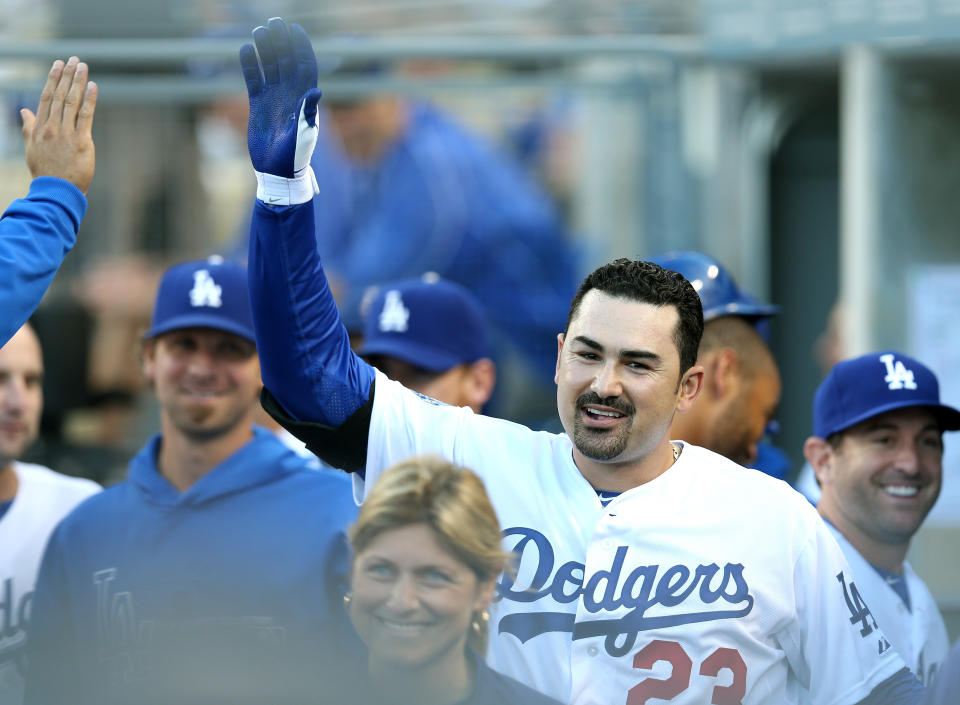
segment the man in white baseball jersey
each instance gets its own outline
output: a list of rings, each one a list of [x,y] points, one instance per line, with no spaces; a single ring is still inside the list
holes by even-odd
[[[921,687],[879,631],[867,606],[859,600],[844,557],[811,505],[786,485],[696,446],[668,440],[673,414],[687,412],[701,390],[703,369],[695,364],[703,323],[701,302],[683,276],[643,261],[618,260],[589,274],[573,299],[566,330],[557,337],[557,403],[565,434],[544,433],[421,397],[377,372],[353,354],[324,277],[314,238],[309,142],[318,99],[315,56],[303,29],[273,18],[239,54],[251,102],[249,147],[259,186],[252,222],[248,277],[257,339],[263,365],[265,407],[321,457],[332,454],[369,484],[392,462],[420,453],[437,453],[474,469],[484,480],[504,529],[505,547],[519,555],[517,574],[502,576],[491,618],[490,665],[551,696],[578,705],[651,702],[794,704],[808,688],[815,703],[838,705],[918,702]]]
[[[960,429],[960,411],[940,403],[938,380],[932,371],[916,360],[894,350],[866,355],[837,363],[816,391],[813,413],[814,436],[808,438],[803,449],[823,491],[817,507],[837,539],[854,573],[861,597],[866,600],[886,636],[920,679],[927,684],[949,650],[949,643],[944,621],[928,589],[905,559],[911,539],[937,499],[941,486],[944,431]]]
[[[24,324],[0,350],[0,705],[13,705],[22,702],[23,695],[26,640],[34,586],[47,539],[59,521],[84,499],[101,489],[97,484],[89,480],[64,476],[42,466],[18,461],[38,433],[43,400],[42,393],[43,363],[39,340],[29,324]]]

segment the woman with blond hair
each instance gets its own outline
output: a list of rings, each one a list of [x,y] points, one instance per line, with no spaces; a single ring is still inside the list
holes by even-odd
[[[509,555],[501,549],[501,528],[482,481],[471,471],[434,456],[415,457],[386,470],[363,503],[358,519],[349,532],[353,555],[350,580],[351,593],[344,599],[352,622],[367,647],[370,682],[366,702],[443,705],[557,705],[555,701],[487,667],[483,660],[487,639],[487,608],[493,597],[497,578],[507,565]]]

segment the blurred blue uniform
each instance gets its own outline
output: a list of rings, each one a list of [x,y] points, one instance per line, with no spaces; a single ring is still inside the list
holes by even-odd
[[[924,705],[956,705],[960,700],[960,641],[957,640],[946,659],[941,665],[930,685]]]
[[[495,347],[514,346],[528,363],[530,373],[551,384],[556,356],[555,335],[564,328],[569,305],[577,284],[574,256],[550,199],[526,176],[522,168],[508,160],[491,145],[470,133],[434,107],[424,103],[409,104],[409,123],[403,135],[372,165],[353,164],[321,122],[321,132],[312,162],[321,193],[315,200],[317,242],[326,269],[343,288],[339,301],[346,325],[352,330],[360,327],[359,303],[367,286],[432,272],[467,287],[481,303],[494,330]]]
[[[49,540],[33,597],[26,703],[224,703],[243,704],[320,702],[324,673],[330,674],[332,650],[346,658],[358,658],[360,644],[344,621],[337,588],[346,581],[347,553],[342,533],[357,515],[348,476],[318,469],[286,448],[270,431],[257,428],[252,439],[181,494],[161,475],[155,463],[161,439],[156,435],[130,463],[128,479],[85,501],[62,521]]]
[[[51,177],[38,177],[32,181],[27,198],[14,200],[0,218],[0,346],[4,345],[32,314],[47,290],[66,254],[75,245],[78,228],[88,206],[85,196],[76,186],[62,179]]]

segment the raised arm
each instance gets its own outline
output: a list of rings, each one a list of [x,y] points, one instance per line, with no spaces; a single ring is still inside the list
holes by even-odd
[[[248,145],[259,186],[252,220],[248,266],[252,310],[265,388],[265,406],[287,426],[291,420],[338,428],[368,402],[374,377],[373,369],[354,355],[323,271],[315,241],[312,199],[317,186],[309,161],[317,137],[317,69],[315,56],[305,31],[295,23],[289,27],[277,17],[253,31],[254,44],[244,44],[239,53],[250,101]]]
[[[88,67],[73,56],[65,63],[59,60],[51,66],[35,113],[27,109],[21,111],[27,165],[33,177],[28,197],[13,201],[0,219],[0,344],[1,347],[34,311],[48,288],[65,255],[75,245],[78,228],[86,209],[85,192],[94,176],[95,154],[91,131],[97,96],[97,85],[87,81]]]

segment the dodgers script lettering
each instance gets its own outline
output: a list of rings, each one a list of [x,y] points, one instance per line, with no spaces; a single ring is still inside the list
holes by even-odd
[[[622,656],[630,652],[640,632],[692,623],[742,617],[752,610],[754,599],[744,576],[744,565],[737,563],[696,565],[640,565],[624,571],[630,549],[626,546],[618,546],[609,569],[598,570],[586,578],[584,564],[571,561],[556,567],[554,548],[542,533],[528,527],[512,527],[503,532],[507,543],[519,558],[521,565],[535,566],[529,585],[517,585],[511,576],[504,575],[499,582],[497,599],[531,604],[548,597],[563,605],[580,600],[588,613],[612,612],[624,607],[631,611],[616,618],[575,622],[575,614],[566,612],[507,613],[499,622],[498,633],[511,633],[523,642],[547,632],[571,632],[575,640],[605,635],[605,648],[611,656]],[[647,615],[654,605],[670,609],[670,614]]]

